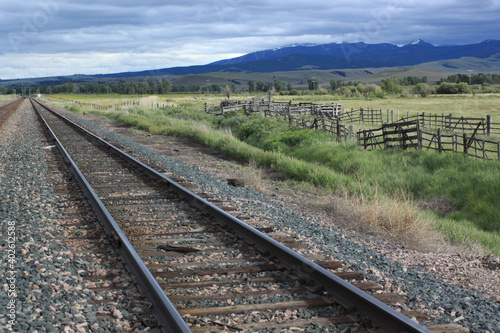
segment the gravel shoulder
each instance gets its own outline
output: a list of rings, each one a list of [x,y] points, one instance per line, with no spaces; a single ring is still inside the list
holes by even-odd
[[[272,221],[275,227],[292,233],[318,251],[330,254],[334,259],[347,263],[352,269],[362,271],[385,287],[385,291],[394,292],[402,290],[407,294],[409,311],[426,307],[435,324],[455,322],[468,328],[473,332],[500,332],[500,305],[500,261],[498,257],[479,255],[448,245],[438,244],[430,251],[423,251],[402,246],[386,240],[383,235],[370,231],[348,229],[332,211],[318,209],[318,202],[324,199],[321,194],[296,192],[278,172],[259,168],[254,175],[248,175],[252,167],[226,157],[213,150],[183,138],[151,135],[134,131],[108,120],[86,115],[88,126],[117,143],[131,153],[146,159],[165,170],[167,175],[197,182],[201,191],[215,195],[225,201],[237,206],[255,219],[266,219]],[[243,179],[248,186],[234,187],[227,184],[229,178]]]

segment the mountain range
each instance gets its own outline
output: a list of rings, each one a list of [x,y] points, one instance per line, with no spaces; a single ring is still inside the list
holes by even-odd
[[[480,43],[467,45],[457,45],[435,46],[422,40],[418,40],[402,46],[386,43],[378,44],[352,43],[335,43],[315,45],[311,44],[301,44],[254,52],[235,58],[223,60],[200,66],[178,67],[139,72],[134,72],[136,76],[151,75],[180,75],[222,72],[267,73],[272,72],[305,70],[377,68],[403,66],[414,66],[422,63],[466,57],[472,57],[484,59],[500,53],[500,40],[487,40]],[[126,73],[104,74],[103,77],[116,76],[122,76]]]
[[[63,82],[72,81],[77,83],[114,81],[126,78],[160,77],[164,78],[169,77],[175,81],[181,77],[202,75],[206,81],[208,73],[217,77],[225,76],[225,80],[231,81],[230,77],[240,77],[245,74],[330,70],[337,70],[331,73],[348,70],[371,69],[368,73],[373,73],[382,68],[395,68],[409,66],[423,66],[427,63],[431,63],[430,67],[453,71],[465,71],[464,65],[474,69],[474,64],[479,63],[479,72],[483,68],[490,72],[500,72],[500,40],[486,40],[480,43],[465,45],[449,45],[435,46],[420,39],[405,45],[397,45],[386,43],[377,44],[355,43],[304,44],[292,45],[254,52],[239,57],[217,61],[210,64],[184,67],[174,67],[136,72],[129,72],[110,74],[88,75],[78,75],[61,77],[30,79],[30,84],[56,84]],[[22,80],[0,81],[1,86],[20,84]],[[462,57],[465,61],[459,61]],[[213,83],[218,81],[214,79]]]

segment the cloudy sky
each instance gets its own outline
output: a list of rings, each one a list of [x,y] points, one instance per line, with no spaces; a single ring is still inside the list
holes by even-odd
[[[111,73],[205,64],[255,51],[297,43],[359,42],[404,44],[420,38],[435,45],[476,43],[488,39],[500,39],[500,0],[317,0],[313,1],[283,0],[256,0],[252,1],[234,0],[63,0],[1,0],[0,5],[0,79],[77,74]]]

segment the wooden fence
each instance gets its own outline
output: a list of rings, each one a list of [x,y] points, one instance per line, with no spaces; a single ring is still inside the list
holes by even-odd
[[[206,105],[206,111],[217,110],[211,113],[221,114],[225,112],[242,109],[248,114],[259,112],[263,113],[266,117],[281,117],[302,128],[320,130],[337,137],[337,141],[346,140],[355,137],[359,146],[365,149],[384,149],[393,148],[406,149],[410,148],[434,150],[440,152],[451,152],[460,153],[482,159],[500,160],[500,142],[491,141],[476,137],[478,134],[491,135],[500,134],[500,123],[493,123],[491,115],[484,118],[464,117],[457,117],[450,114],[432,114],[422,113],[412,116],[401,117],[399,121],[394,121],[395,111],[387,110],[385,117],[388,122],[384,122],[384,115],[382,110],[372,109],[364,109],[345,111],[340,104],[321,104],[305,103],[293,104],[289,102],[274,102],[267,98],[258,98],[244,103],[228,102],[224,105],[210,107]],[[347,127],[344,123],[382,124],[379,128],[354,132],[352,126]]]
[[[500,135],[500,123],[494,123],[490,114],[485,117],[472,117],[454,116],[451,114],[446,115],[430,114],[424,112],[413,116],[402,117],[400,121],[408,121],[418,119],[422,128],[440,128],[452,132],[456,132],[458,131],[463,133],[468,132],[475,132],[486,135]]]
[[[408,121],[406,122],[402,122],[386,124],[379,128],[371,130],[365,130],[357,132],[358,145],[363,147],[365,149],[388,148],[398,148],[402,149],[415,148],[421,148],[421,135],[418,121]]]
[[[465,132],[459,133],[454,132],[456,129],[444,131],[440,128],[435,132],[424,131],[421,127],[421,122],[417,119],[409,121],[403,121],[389,124],[385,124],[381,127],[376,129],[359,131],[357,134],[358,145],[366,149],[398,148],[405,149],[410,148],[427,149],[434,150],[440,153],[449,152],[460,153],[482,159],[496,160],[500,161],[500,142],[482,139],[476,137],[481,124],[477,124],[475,129],[470,133]]]

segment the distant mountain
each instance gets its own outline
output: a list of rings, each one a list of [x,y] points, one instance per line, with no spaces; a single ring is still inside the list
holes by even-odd
[[[477,44],[435,46],[420,39],[402,46],[385,43],[379,44],[353,43],[301,44],[254,52],[235,58],[217,61],[206,65],[168,68],[155,70],[129,73],[105,74],[100,77],[117,77],[155,75],[176,75],[199,74],[214,72],[228,72],[265,73],[281,71],[291,71],[317,69],[341,69],[374,68],[402,66],[412,66],[427,62],[454,59],[465,57],[487,58],[500,52],[500,40],[487,40]]]
[[[170,77],[211,73],[238,73],[260,73],[283,72],[314,70],[380,68],[408,66],[414,66],[425,63],[443,62],[435,65],[455,71],[461,68],[454,68],[461,63],[470,63],[475,59],[481,60],[488,58],[494,59],[484,63],[495,71],[496,55],[500,55],[500,40],[486,40],[480,43],[467,45],[448,45],[436,46],[419,39],[404,45],[397,45],[385,43],[378,44],[354,43],[304,44],[291,45],[254,52],[235,58],[222,60],[205,65],[178,67],[122,73],[94,75],[76,75],[72,76],[1,81],[2,86],[29,84],[46,84],[50,85],[59,84],[70,81],[79,83],[123,80],[125,78],[135,78]],[[444,61],[468,57],[473,60],[455,62],[449,66]]]
[[[208,65],[225,66],[233,66],[244,71],[260,71],[267,72],[276,64],[282,70],[298,70],[306,68],[329,69],[339,69],[372,67],[376,68],[398,66],[412,66],[420,63],[464,57],[471,57],[486,58],[496,53],[500,53],[500,40],[487,40],[481,43],[468,45],[457,45],[435,46],[420,39],[411,43],[401,46],[386,43],[380,44],[350,43],[334,43],[317,45],[311,44],[285,47],[254,52],[240,57],[218,61]]]

